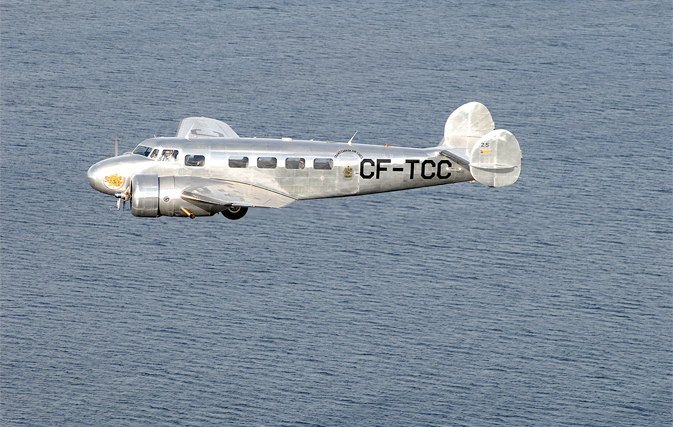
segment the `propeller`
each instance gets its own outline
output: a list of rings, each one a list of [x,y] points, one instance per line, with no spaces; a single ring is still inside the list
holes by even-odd
[[[115,143],[114,147],[115,149],[114,156],[117,157],[118,155],[118,135],[115,135]],[[117,210],[120,210],[120,204],[122,200],[120,197],[117,197]]]
[[[128,201],[131,197],[131,186],[130,186],[123,192],[117,192],[116,191],[115,196],[117,199],[117,207],[116,205],[117,210],[125,210],[125,206],[127,199]]]
[[[116,210],[124,210],[125,208],[126,201],[130,199],[131,195],[131,188],[130,186],[123,192],[115,192],[115,196],[117,199]],[[115,135],[115,141],[114,148],[116,158],[118,155],[118,135]],[[114,207],[110,207],[110,209],[114,209]]]

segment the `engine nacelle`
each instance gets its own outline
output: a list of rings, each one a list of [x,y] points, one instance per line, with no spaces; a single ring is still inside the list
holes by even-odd
[[[156,217],[160,216],[158,207],[159,203],[159,179],[157,175],[136,175],[132,178],[131,211],[134,216],[145,217]]]
[[[186,201],[181,198],[182,191],[186,188],[197,184],[198,178],[169,176],[160,178],[156,175],[135,175],[132,179],[131,212],[134,216],[145,217],[172,216],[184,217],[188,216],[184,209],[195,216],[211,216],[222,211],[224,207],[205,203],[191,202]]]

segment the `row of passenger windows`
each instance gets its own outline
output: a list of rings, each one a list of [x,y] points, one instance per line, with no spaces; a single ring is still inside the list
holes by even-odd
[[[277,168],[278,162],[276,157],[257,157],[257,168],[264,169],[273,169]],[[249,157],[230,157],[228,160],[228,166],[231,168],[247,168],[249,165]],[[313,162],[313,168],[319,170],[331,170],[333,167],[333,160],[329,158],[316,158]],[[285,169],[305,169],[305,158],[285,158]],[[205,157],[202,155],[185,155],[185,166],[205,166]]]
[[[160,150],[142,146],[138,146],[132,153],[155,159],[158,158],[159,161],[176,161],[178,156],[178,150],[163,149],[160,154]],[[277,168],[277,158],[273,157],[257,157],[257,167],[261,169],[273,169]],[[315,158],[313,162],[313,168],[319,170],[332,170],[334,161],[330,158]],[[205,156],[201,155],[185,155],[185,166],[200,167],[205,165]],[[285,158],[285,169],[305,169],[305,158]],[[229,157],[228,164],[230,168],[247,168],[249,164],[249,157]]]
[[[278,163],[277,158],[273,157],[257,157],[257,168],[264,169],[276,169]],[[316,158],[313,162],[313,168],[319,170],[331,170],[333,167],[333,160],[329,158]],[[305,158],[285,158],[285,169],[305,169]],[[247,168],[249,164],[249,157],[230,157],[227,164],[231,168]],[[205,162],[205,157],[201,155],[187,155],[185,158],[185,166],[204,166]]]
[[[277,167],[277,158],[273,157],[257,157],[257,167],[261,169],[273,169]],[[285,169],[304,169],[306,163],[304,158],[285,158]],[[313,162],[313,168],[320,170],[331,170],[333,167],[333,160],[329,158],[316,158]],[[247,168],[249,163],[248,157],[230,157],[228,163],[229,167],[234,168]]]

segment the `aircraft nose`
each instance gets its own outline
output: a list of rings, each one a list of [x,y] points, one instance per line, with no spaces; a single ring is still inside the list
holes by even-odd
[[[96,190],[99,190],[96,184],[96,180],[97,170],[98,169],[97,165],[93,165],[88,169],[87,174],[87,179],[91,187]]]
[[[118,171],[116,165],[108,160],[105,160],[90,167],[87,173],[87,180],[92,188],[100,192],[113,195],[118,191],[122,190],[126,183],[126,179],[122,173]]]

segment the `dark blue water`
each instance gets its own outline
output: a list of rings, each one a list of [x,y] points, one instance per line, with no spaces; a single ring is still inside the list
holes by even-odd
[[[672,4],[664,1],[380,2],[179,2],[7,1],[1,4],[1,192],[2,270],[0,300],[0,425],[420,425],[661,426],[673,424],[673,309],[671,161],[673,120]],[[296,203],[282,210],[252,210],[243,220],[140,218],[108,209],[115,201],[89,188],[85,173],[90,165],[113,154],[115,134],[124,152],[150,136],[173,136],[181,118],[196,115],[225,120],[241,135],[346,140],[358,129],[357,142],[427,148],[440,142],[447,114],[469,100],[487,104],[497,125],[516,134],[524,154],[521,178],[512,186],[495,190],[469,183],[396,193]]]

